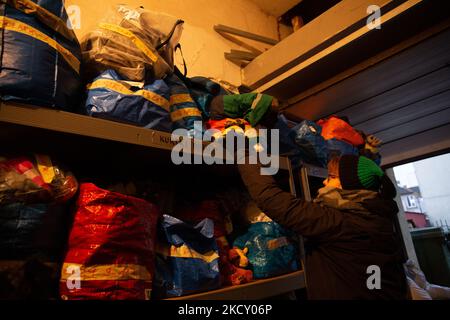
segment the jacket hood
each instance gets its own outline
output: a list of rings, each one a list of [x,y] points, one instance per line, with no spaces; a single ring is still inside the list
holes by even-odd
[[[397,203],[392,199],[385,199],[381,197],[377,197],[373,199],[368,199],[363,202],[362,204],[367,210],[376,215],[388,218],[394,218],[397,213],[398,213],[399,209]]]
[[[332,207],[339,210],[367,215],[371,215],[372,214],[385,217],[393,217],[398,211],[398,207],[395,201],[391,199],[384,199],[377,192],[369,190],[347,190],[331,187],[324,187],[319,190],[319,193],[314,202],[324,206]]]

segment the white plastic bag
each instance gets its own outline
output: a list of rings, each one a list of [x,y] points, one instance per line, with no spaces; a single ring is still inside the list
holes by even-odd
[[[182,32],[183,21],[168,15],[154,12],[140,8],[134,9],[123,5],[119,5],[114,7],[104,20],[99,23],[97,28],[86,35],[81,44],[86,77],[91,80],[107,69],[113,69],[126,79],[132,81],[141,81],[148,82],[159,79],[172,72],[174,67],[173,54],[175,47],[178,43]]]
[[[411,296],[413,300],[429,300],[433,299],[440,300],[450,300],[450,288],[432,284],[429,283],[420,268],[413,260],[409,259],[404,265],[405,270],[409,288]]]

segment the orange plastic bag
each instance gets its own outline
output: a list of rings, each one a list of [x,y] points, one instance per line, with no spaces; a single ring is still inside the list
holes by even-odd
[[[345,121],[335,116],[331,116],[320,120],[316,123],[322,127],[322,133],[321,133],[325,140],[328,140],[334,138],[351,144],[354,146],[359,146],[364,144],[365,142],[363,138],[360,133],[355,130],[352,126]]]

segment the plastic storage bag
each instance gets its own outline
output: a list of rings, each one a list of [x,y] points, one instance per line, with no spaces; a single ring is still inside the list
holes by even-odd
[[[354,146],[359,146],[364,144],[365,142],[363,138],[360,133],[355,130],[351,125],[342,119],[335,116],[331,116],[320,120],[316,123],[322,127],[322,133],[321,133],[325,140],[328,140],[334,138],[351,144]]]
[[[169,113],[169,88],[163,80],[155,80],[153,83],[145,85],[141,82],[142,88],[134,86],[138,84],[125,81],[113,70],[108,70],[103,73],[87,86],[88,92],[85,108],[88,115],[119,121],[127,122],[145,127],[163,131],[171,131],[171,123]]]
[[[291,128],[298,124],[296,124],[288,120],[283,114],[278,114],[277,118],[277,122],[275,123],[274,128],[279,130],[280,147],[279,148],[280,154],[289,155],[293,155],[298,153],[296,144],[295,143],[295,131]]]
[[[150,299],[151,294],[154,266],[154,251],[157,219],[159,212],[156,206],[144,200],[101,189],[90,183],[82,183],[80,187],[80,191],[75,216],[68,243],[68,249],[61,272],[60,291],[62,299],[99,299],[103,300],[122,299]],[[73,279],[80,280],[78,284]]]
[[[218,249],[214,234],[214,226],[212,220],[208,219],[203,220],[195,226],[188,224],[174,217],[167,215],[163,215],[161,226],[165,238],[160,240],[156,264],[155,288],[156,295],[160,297],[181,296],[220,288],[219,261]]]
[[[222,89],[221,85],[205,77],[197,76],[198,77],[187,78],[186,81],[191,95],[194,100],[202,113],[203,117],[209,118],[209,107],[212,100],[215,96],[228,94],[230,93],[223,88]]]
[[[250,263],[250,267],[255,278],[266,278],[294,271],[298,269],[297,256],[297,251],[295,247],[288,239],[289,234],[278,224],[274,222],[258,222],[250,225],[248,231],[244,234],[236,238],[233,242],[233,246],[241,249],[248,248],[248,252],[247,256]]]
[[[344,141],[342,141],[334,138],[332,139],[326,140],[326,145],[328,149],[329,156],[329,160],[330,159],[336,156],[347,155],[359,155],[359,150],[351,144]]]
[[[322,131],[321,127],[312,121],[304,120],[292,130],[296,131],[295,132],[295,142],[298,148],[298,150],[303,160],[308,163],[314,164],[318,164],[324,167],[326,167],[328,160],[328,152],[326,143],[324,138],[322,137],[321,132]]]
[[[0,205],[19,202],[32,203],[65,202],[74,196],[77,191],[78,185],[77,181],[73,175],[52,162],[51,158],[45,155],[36,155],[32,157],[0,158]]]
[[[2,100],[9,100],[49,107],[71,110],[78,106],[79,96],[81,92],[80,69],[81,53],[79,44],[73,31],[67,27],[68,18],[64,8],[64,1],[52,0],[39,0],[34,2],[29,0],[7,0],[0,3],[0,26],[2,34],[2,41],[0,49],[0,94]]]
[[[51,204],[38,204],[26,205],[21,202],[0,206],[0,299],[58,299],[58,285],[60,266],[63,256],[67,234],[69,213],[64,206]]]
[[[183,22],[167,15],[156,13],[140,8],[135,9],[122,5],[117,5],[104,21],[100,22],[97,29],[89,33],[82,41],[82,48],[83,60],[86,65],[86,74],[88,79],[92,79],[105,70],[114,69],[126,80],[151,82],[155,79],[160,79],[173,72],[173,51],[181,36]]]
[[[219,201],[213,200],[202,200],[198,203],[189,205],[183,204],[177,210],[177,218],[189,223],[199,223],[206,218],[212,220],[214,225],[214,236],[216,240],[218,248],[219,258],[220,281],[222,285],[234,285],[248,282],[252,277],[251,271],[238,268],[231,263],[229,256],[230,247],[226,236],[232,232],[232,226],[231,217],[222,212]]]
[[[195,121],[202,121],[202,114],[196,103],[193,99],[187,86],[176,74],[172,74],[164,79],[170,90],[170,115],[174,130],[180,128],[186,129],[193,133]]]

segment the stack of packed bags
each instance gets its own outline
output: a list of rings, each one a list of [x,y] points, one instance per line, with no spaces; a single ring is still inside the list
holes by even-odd
[[[28,157],[0,157],[0,299],[15,299],[113,300],[120,299],[147,300],[153,298],[174,297],[217,289],[221,287],[248,283],[256,279],[270,277],[297,270],[298,262],[296,246],[291,234],[269,219],[251,201],[242,188],[232,187],[221,193],[207,185],[208,192],[194,188],[188,191],[182,185],[182,195],[176,195],[168,189],[174,188],[156,180],[109,184],[101,178],[86,178],[78,182],[72,174],[49,157],[39,154]]]
[[[340,117],[333,115],[315,122],[309,120],[305,120],[297,124],[286,119],[283,115],[279,115],[275,128],[280,129],[280,152],[290,156],[300,161],[326,168],[328,162],[332,157],[344,155],[363,155],[371,159],[380,165],[381,161],[381,156],[379,152],[381,141],[373,135],[368,135],[363,132],[352,127],[346,117]]]
[[[179,122],[189,122],[192,118],[199,117],[200,113],[179,79],[173,75],[174,68],[173,55],[181,35],[183,22],[167,15],[152,12],[141,8],[133,9],[119,4],[98,25],[96,29],[88,33],[81,43],[83,60],[87,85],[87,97],[84,110],[88,115],[119,121],[164,131],[171,131],[171,110],[180,105],[187,110],[174,114]]]
[[[82,87],[81,78],[81,53],[80,46],[72,29],[68,27],[68,20],[63,1],[54,0],[50,1],[11,0],[1,2],[0,25],[2,40],[0,47],[0,91],[1,99],[5,101],[13,101],[47,107],[63,109],[69,111],[75,111],[81,102]]]
[[[72,174],[54,163],[50,157],[43,155],[34,155],[15,157],[0,157],[0,299],[58,299],[58,281],[67,235],[67,230],[71,219],[67,209],[67,204],[77,191],[78,183]]]
[[[189,202],[181,201],[175,207],[172,215],[164,215],[161,221],[156,264],[154,287],[155,296],[159,298],[175,297],[208,291],[227,286],[232,286],[248,283],[258,279],[271,277],[286,273],[292,272],[298,269],[298,256],[295,241],[292,235],[262,213],[253,202],[248,201],[248,196],[244,200],[241,189],[240,195],[231,191],[203,197]],[[230,206],[230,202],[239,202],[240,213],[237,206]],[[249,203],[243,207],[241,200]]]
[[[82,41],[82,51],[86,77],[88,82],[85,112],[89,115],[128,123],[158,130],[171,132],[176,129],[187,129],[190,136],[199,131],[194,125],[195,121],[202,121],[201,131],[208,129],[215,129],[220,132],[233,130],[242,133],[260,123],[265,125],[276,117],[270,111],[277,103],[271,96],[251,93],[239,94],[237,89],[223,86],[216,82],[204,77],[187,78],[174,65],[173,57],[181,35],[183,21],[160,13],[155,13],[141,8],[133,9],[121,5],[104,21]]]
[[[240,93],[238,89],[222,81],[216,81],[203,77],[188,78],[174,66],[174,55],[182,33],[183,21],[167,15],[139,8],[135,9],[122,5],[115,6],[97,26],[83,38],[80,45],[70,25],[62,0],[38,1],[25,0],[17,1],[3,1],[0,27],[3,33],[0,56],[0,94],[2,100],[20,102],[45,107],[55,108],[168,132],[178,129],[186,129],[189,135],[195,134],[194,121],[202,121],[201,131],[208,129],[217,129],[216,136],[232,131],[254,135],[250,128],[261,125],[270,128],[276,120],[275,108],[277,100],[268,95],[252,93]]]

